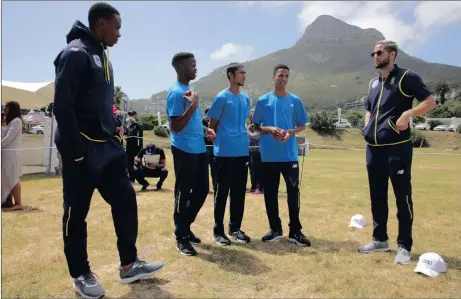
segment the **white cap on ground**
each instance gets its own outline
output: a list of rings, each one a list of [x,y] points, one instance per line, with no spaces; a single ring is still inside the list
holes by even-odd
[[[447,269],[446,268],[446,263],[439,254],[431,252],[423,254],[419,258],[419,260],[415,269],[414,272],[421,273],[433,278],[437,276],[441,273],[445,273]]]
[[[353,216],[352,215],[349,227],[354,227],[360,229],[362,229],[366,224],[366,220],[362,215],[358,214],[357,214]]]

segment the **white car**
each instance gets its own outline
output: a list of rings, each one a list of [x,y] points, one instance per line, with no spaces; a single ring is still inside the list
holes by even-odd
[[[352,126],[350,122],[347,120],[343,119],[335,123],[334,124],[335,128],[351,128]]]
[[[44,125],[38,125],[31,127],[28,131],[28,133],[33,134],[44,134]]]
[[[434,130],[435,131],[448,131],[449,129],[447,125],[439,125],[435,127]]]
[[[460,125],[451,125],[448,127],[448,131],[456,132],[459,126]]]
[[[424,130],[429,131],[431,129],[430,124],[425,123],[421,123],[417,125],[416,124],[415,129],[420,130]]]

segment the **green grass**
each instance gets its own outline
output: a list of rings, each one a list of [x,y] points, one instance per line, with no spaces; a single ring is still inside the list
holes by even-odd
[[[96,191],[88,218],[88,252],[92,270],[99,276],[108,297],[208,297],[339,297],[343,298],[360,297],[461,297],[461,258],[459,248],[459,238],[461,231],[459,224],[461,189],[459,182],[461,171],[461,156],[424,155],[425,151],[416,150],[412,172],[415,211],[413,260],[411,265],[399,266],[393,264],[395,252],[361,255],[356,252],[358,246],[370,240],[372,229],[364,151],[350,151],[313,150],[305,160],[301,194],[301,223],[313,244],[311,248],[298,248],[284,240],[276,244],[264,244],[259,240],[268,230],[263,196],[248,195],[242,229],[253,238],[249,245],[234,244],[226,249],[213,243],[213,199],[211,193],[192,228],[205,244],[196,247],[199,253],[197,257],[186,257],[179,255],[175,248],[173,236],[173,175],[167,179],[164,192],[138,192],[139,233],[137,246],[142,259],[165,261],[166,267],[152,279],[128,286],[119,284],[116,240],[109,207]],[[62,189],[61,178],[36,175],[22,178],[23,202],[37,210],[3,213],[2,226],[2,297],[74,297],[64,256],[61,229],[62,205]],[[448,264],[448,272],[433,280],[413,273],[419,255],[432,250],[442,255]],[[397,230],[395,199],[390,188],[389,232],[391,245],[394,249]],[[357,213],[364,215],[369,222],[363,231],[348,229],[350,217]],[[288,215],[283,180],[280,195],[280,214],[286,234]],[[172,168],[171,156],[167,150],[167,167]],[[226,210],[226,224],[229,215]]]

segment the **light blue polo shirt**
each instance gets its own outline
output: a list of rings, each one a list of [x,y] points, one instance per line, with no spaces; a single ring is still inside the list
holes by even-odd
[[[176,133],[171,129],[171,144],[182,151],[193,154],[198,154],[206,152],[206,148],[204,140],[204,131],[202,123],[202,118],[200,115],[199,107],[197,107],[188,123],[180,132]],[[191,88],[190,87],[179,82],[175,82],[169,89],[167,92],[166,103],[166,113],[169,121],[171,124],[171,117],[175,117],[182,116],[190,105],[190,102],[184,98],[184,93]]]
[[[213,119],[218,121],[216,137],[214,144],[214,155],[220,157],[240,157],[249,155],[249,141],[247,132],[245,126],[245,120],[248,118],[251,104],[250,99],[246,94],[241,92],[237,95],[234,94],[227,89],[224,89],[216,96],[208,112],[208,116]]]
[[[299,97],[289,92],[286,96],[280,97],[271,92],[260,97],[256,105],[253,115],[253,121],[261,126],[272,126],[287,130],[296,128],[298,126],[306,125],[308,118],[306,111]],[[261,156],[263,162],[291,162],[298,161],[298,155],[297,144],[295,135],[290,136],[289,140],[285,142],[276,140],[271,134],[261,134],[259,141]]]

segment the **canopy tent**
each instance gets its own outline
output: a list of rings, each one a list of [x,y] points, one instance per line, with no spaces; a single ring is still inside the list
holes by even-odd
[[[12,101],[17,101],[20,105],[22,109],[30,108],[31,109],[39,109],[53,102],[54,94],[54,81],[49,82],[37,83],[27,83],[19,82],[3,81],[2,79],[2,90],[1,94],[2,106],[5,102]]]

